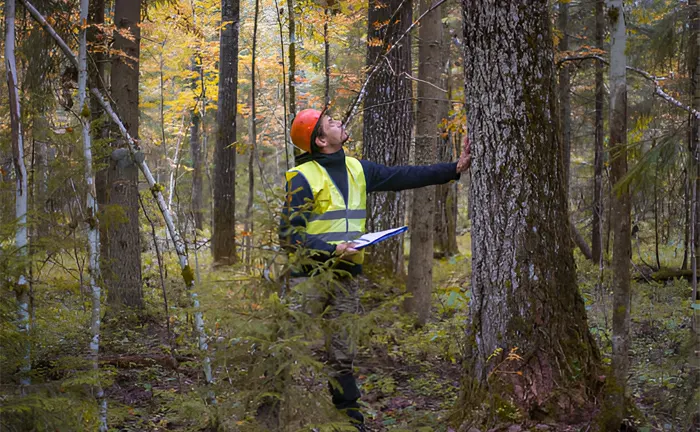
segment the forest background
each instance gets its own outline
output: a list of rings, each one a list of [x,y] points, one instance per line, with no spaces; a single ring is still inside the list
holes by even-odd
[[[698,111],[700,107],[699,7],[694,0],[479,2],[415,2],[209,1],[4,1],[4,70],[8,83],[0,92],[0,193],[5,204],[0,211],[0,347],[0,430],[342,430],[349,427],[332,409],[324,384],[325,370],[310,346],[327,322],[298,313],[284,283],[288,266],[308,258],[303,250],[288,260],[276,236],[284,194],[283,173],[295,164],[287,127],[299,109],[329,105],[333,115],[346,120],[351,137],[346,153],[390,165],[455,161],[468,128],[475,162],[471,173],[450,185],[374,196],[368,202],[370,231],[410,224],[409,235],[373,249],[367,271],[373,287],[362,296],[367,313],[353,318],[364,407],[370,430],[698,430],[700,423],[696,265]],[[535,333],[539,318],[551,329],[568,320],[577,324],[577,344],[569,344],[567,330]],[[547,313],[531,315],[522,310],[541,293]],[[492,329],[473,327],[494,310],[500,311]],[[545,340],[562,349],[533,357]],[[547,379],[540,364],[563,362]],[[511,38],[489,31],[488,23],[502,31],[513,24]],[[504,309],[486,309],[489,298],[499,299]],[[523,94],[531,96],[520,115],[518,101]],[[530,206],[534,218],[520,218],[520,209]],[[499,101],[487,116],[490,95]]]

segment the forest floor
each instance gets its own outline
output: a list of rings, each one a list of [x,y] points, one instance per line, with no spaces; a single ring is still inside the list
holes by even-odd
[[[170,318],[166,325],[154,258],[145,268],[147,307],[143,316],[105,316],[101,355],[109,408],[109,422],[111,431],[210,430],[213,423],[221,430],[261,431],[254,407],[263,399],[286,401],[279,418],[291,419],[282,430],[350,430],[328,411],[330,401],[324,377],[299,333],[295,333],[301,318],[282,306],[278,297],[241,272],[211,272],[203,275],[201,298],[210,332],[217,341],[210,346],[216,354],[213,360],[218,379],[214,386],[205,386],[191,328],[192,317],[173,262],[166,284],[170,302]],[[469,295],[470,256],[465,254],[436,261],[434,272],[433,320],[421,329],[415,329],[410,321],[398,315],[399,289],[386,282],[393,304],[364,323],[372,326],[361,345],[356,363],[363,395],[362,404],[370,431],[457,431],[451,420],[459,396],[461,347]],[[700,396],[690,381],[691,362],[689,288],[687,281],[652,283],[643,280],[633,284],[632,317],[632,370],[629,385],[637,410],[630,419],[639,431],[689,431],[689,421]],[[589,324],[607,365],[610,361],[611,291],[598,289],[598,272],[595,266],[577,257],[579,284],[588,310]],[[595,419],[583,424],[529,423],[513,419],[496,421],[492,431],[595,431]],[[46,333],[55,332],[57,340],[79,339],[81,333],[68,323],[82,313],[87,317],[90,310],[77,311],[58,307],[54,320],[44,323]],[[467,237],[461,239],[460,250],[470,251]],[[378,295],[370,293],[366,299],[372,304]],[[609,274],[604,274],[604,286],[609,286]],[[216,394],[217,405],[211,405],[211,395]],[[75,349],[79,352],[75,346],[63,346],[63,350]],[[57,356],[56,350],[45,354]]]

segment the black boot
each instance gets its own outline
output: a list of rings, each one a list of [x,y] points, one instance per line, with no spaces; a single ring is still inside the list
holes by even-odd
[[[356,383],[354,376],[350,373],[346,373],[335,377],[336,383],[329,381],[329,387],[332,397],[332,401],[336,408],[350,417],[351,423],[357,427],[359,431],[364,431],[364,418],[360,410],[360,406],[358,402],[361,395]]]

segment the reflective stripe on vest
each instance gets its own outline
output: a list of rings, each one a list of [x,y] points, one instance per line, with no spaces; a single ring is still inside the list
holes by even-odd
[[[305,177],[312,190],[314,199],[312,211],[306,227],[306,235],[311,238],[316,238],[332,244],[355,240],[365,232],[366,218],[366,185],[364,173],[361,164],[357,159],[345,156],[348,178],[348,202],[346,203],[340,191],[334,183],[326,169],[315,161],[309,161],[290,170],[285,174],[288,182],[296,175],[301,174]],[[364,252],[362,251],[349,259],[354,263],[361,264],[364,259]]]

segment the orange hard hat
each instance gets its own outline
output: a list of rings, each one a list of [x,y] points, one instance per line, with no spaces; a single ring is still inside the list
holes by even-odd
[[[293,144],[305,152],[310,152],[311,148],[311,139],[318,122],[322,115],[322,112],[314,109],[306,109],[299,112],[295,117],[292,123],[290,134]]]

